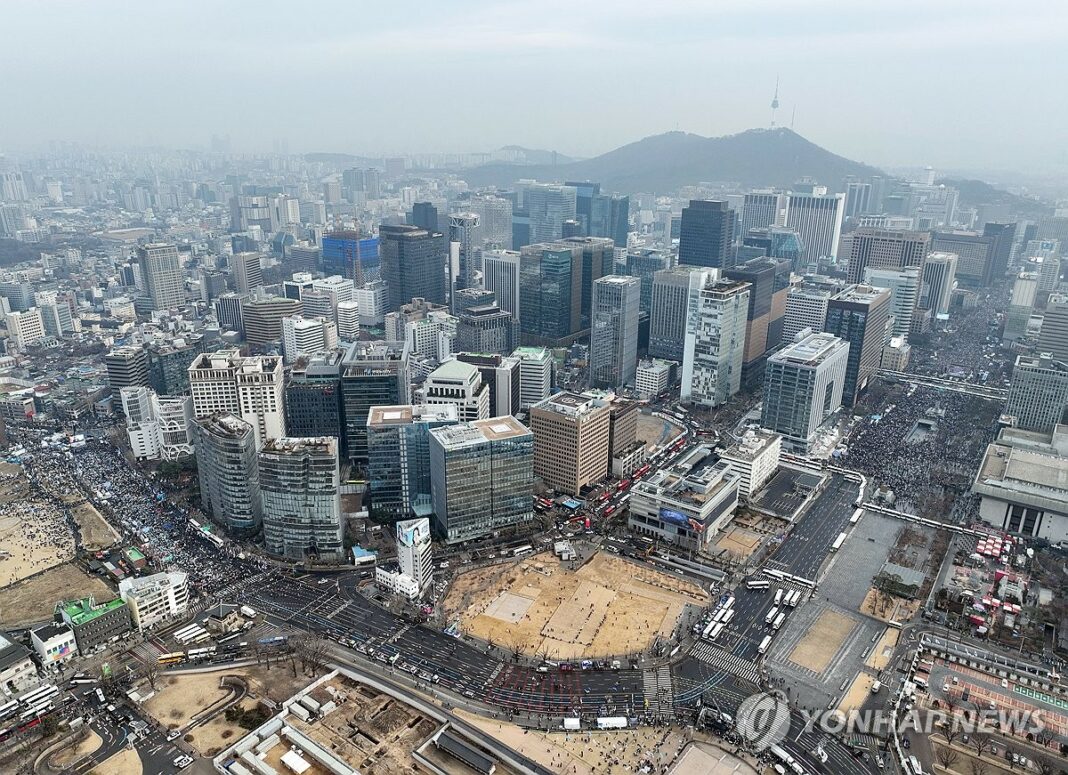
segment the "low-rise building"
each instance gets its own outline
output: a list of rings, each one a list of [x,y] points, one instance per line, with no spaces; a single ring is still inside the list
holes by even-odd
[[[419,584],[415,579],[403,572],[398,564],[394,562],[384,562],[377,565],[375,569],[375,582],[379,589],[392,594],[406,596],[410,601],[419,598]]]
[[[782,440],[778,434],[764,430],[751,430],[746,432],[740,441],[719,453],[720,459],[728,463],[739,477],[739,495],[743,500],[747,500],[760,491],[777,471],[781,452]]]
[[[715,534],[730,520],[738,505],[740,477],[726,461],[716,461],[710,446],[699,446],[670,468],[662,469],[634,485],[630,494],[628,526],[637,532],[688,549],[701,550],[711,542]]]
[[[40,662],[47,669],[53,669],[57,666],[68,661],[78,654],[77,644],[73,631],[66,625],[52,622],[32,630],[30,634],[32,644]]]
[[[91,596],[78,600],[63,602],[57,605],[56,612],[58,619],[68,624],[74,633],[79,652],[84,656],[130,632],[131,626],[130,610],[125,601],[119,598],[97,605]]]
[[[637,364],[635,379],[635,387],[638,397],[644,400],[650,399],[665,391],[671,383],[672,373],[674,366],[672,362],[660,359],[644,359]]]
[[[119,582],[119,594],[127,603],[135,626],[140,630],[148,629],[160,623],[172,620],[185,614],[188,608],[188,575],[183,572],[165,572],[147,576],[127,578]]]
[[[1068,545],[1068,425],[1057,425],[1052,434],[1013,428],[1004,428],[998,439],[988,446],[981,466],[972,486],[972,492],[981,497],[979,515],[982,520],[1011,534],[1040,538],[1055,544]]]
[[[6,696],[11,697],[32,688],[39,680],[37,669],[28,649],[24,646],[3,635],[0,635],[0,690]]]

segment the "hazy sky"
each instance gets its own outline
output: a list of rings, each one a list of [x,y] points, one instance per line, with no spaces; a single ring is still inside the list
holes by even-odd
[[[768,125],[776,75],[781,76],[779,124],[787,124],[796,105],[796,131],[839,154],[878,165],[912,164],[1037,172],[1068,167],[1068,59],[1063,48],[1068,2],[959,0],[566,0],[375,2],[139,0],[131,2],[0,0],[4,29],[0,36],[0,151],[40,147],[49,140],[74,140],[107,146],[156,144],[206,148],[213,133],[230,134],[235,149],[266,150],[277,140],[288,140],[290,149],[385,153],[487,150],[511,143],[589,156],[648,135],[674,129],[715,136]]]

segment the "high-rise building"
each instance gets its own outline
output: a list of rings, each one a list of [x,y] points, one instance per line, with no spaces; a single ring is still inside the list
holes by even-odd
[[[233,254],[230,258],[230,263],[235,286],[239,293],[249,293],[258,287],[263,285],[263,279],[261,263],[262,255],[257,252],[241,252]]]
[[[568,392],[559,392],[533,406],[530,411],[530,425],[534,435],[534,473],[549,487],[559,492],[577,495],[586,485],[600,481],[608,474],[610,459],[609,451],[611,412],[611,403],[601,398]]]
[[[412,226],[384,225],[379,228],[381,267],[381,276],[388,288],[388,308],[393,311],[410,299],[418,297],[437,304],[446,304],[447,258],[441,234]]]
[[[985,287],[990,285],[996,262],[996,252],[998,248],[998,239],[994,236],[986,236],[967,231],[940,231],[933,234],[930,247],[931,252],[951,253],[958,255],[957,276],[961,282],[973,286]]]
[[[230,292],[219,295],[214,302],[214,311],[220,327],[225,330],[238,332],[243,338],[244,334],[243,305],[248,297]]]
[[[994,239],[993,257],[991,269],[991,280],[995,282],[1000,281],[1004,276],[1011,262],[1017,223],[997,223],[989,222],[984,224],[983,235]]]
[[[772,191],[756,191],[745,194],[743,201],[741,219],[741,234],[748,234],[751,229],[765,229],[771,227],[780,226],[784,223],[786,211],[786,198],[783,193]]]
[[[222,411],[239,416],[253,427],[258,448],[269,439],[281,437],[285,432],[284,391],[282,358],[275,356],[242,357],[236,348],[198,355],[189,368],[189,381],[195,418],[204,418]]]
[[[242,317],[246,342],[252,347],[265,347],[282,341],[283,336],[282,325],[283,319],[299,314],[303,308],[300,301],[278,296],[259,295],[244,299],[242,303]]]
[[[197,420],[192,425],[193,442],[196,454],[202,509],[231,532],[242,537],[254,535],[260,528],[261,509],[257,460],[258,446],[253,426],[231,413],[219,412]]]
[[[923,287],[919,304],[920,309],[929,310],[936,316],[943,316],[948,315],[952,294],[956,281],[956,270],[958,259],[956,254],[940,252],[933,252],[928,254],[923,265]]]
[[[196,334],[164,341],[156,341],[147,345],[146,350],[148,356],[149,374],[149,385],[160,395],[175,395],[189,392],[188,369],[194,360],[204,349],[204,338]]]
[[[1058,293],[1050,295],[1043,318],[1037,345],[1038,353],[1051,353],[1054,360],[1068,362],[1068,293]]]
[[[113,397],[117,398],[120,390],[125,387],[149,385],[149,368],[147,351],[142,346],[126,345],[113,348],[107,353],[104,359],[108,382],[113,392]]]
[[[428,406],[451,404],[456,406],[460,421],[467,422],[489,418],[490,411],[489,385],[483,383],[481,374],[477,366],[454,359],[445,362],[428,375],[423,387],[425,402]]]
[[[286,435],[299,437],[328,436],[338,437],[342,441],[341,453],[345,454],[342,413],[340,377],[342,353],[338,350],[322,352],[296,362],[291,369],[284,391],[285,401]]]
[[[925,232],[868,228],[860,228],[853,233],[849,261],[849,282],[854,284],[864,282],[866,269],[879,269],[900,270],[906,267],[922,267],[930,245],[930,234]]]
[[[138,247],[137,257],[146,296],[151,309],[155,311],[178,307],[184,302],[185,290],[176,246],[172,244],[154,243]]]
[[[1026,336],[1030,320],[1033,313],[1038,293],[1038,276],[1034,273],[1021,273],[1015,279],[1009,304],[1005,317],[1005,323],[1003,333],[1003,342],[1010,343]]]
[[[497,249],[483,253],[483,284],[486,289],[492,291],[500,308],[512,315],[514,320],[519,321],[520,273],[520,253],[512,250]]]
[[[683,207],[678,255],[678,264],[721,269],[730,268],[734,264],[733,241],[735,221],[735,214],[724,200],[691,200],[688,207]]]
[[[338,338],[337,328],[332,320],[320,317],[306,318],[300,315],[296,315],[282,319],[282,331],[283,351],[285,362],[290,363],[303,356],[307,356],[325,350],[331,350],[337,346]]]
[[[323,273],[328,276],[339,275],[344,278],[352,280],[358,285],[364,283],[364,267],[362,251],[363,244],[358,231],[348,230],[340,230],[324,234],[321,241],[321,263]]]
[[[563,221],[576,218],[577,194],[575,187],[538,183],[533,183],[526,187],[524,198],[525,208],[529,214],[529,239],[531,243],[543,243],[563,239]]]
[[[688,315],[682,364],[681,400],[699,407],[713,408],[721,405],[740,390],[745,347],[746,324],[751,287],[749,283],[723,279],[710,281],[693,291],[688,301]]]
[[[825,188],[817,187],[810,193],[790,192],[787,196],[787,210],[784,226],[796,232],[801,242],[803,249],[802,263],[807,266],[817,266],[819,259],[837,256],[844,211],[844,196],[840,194],[827,194]]]
[[[786,260],[758,257],[739,264],[723,273],[724,278],[736,281],[749,283],[750,289],[745,338],[745,351],[742,372],[742,384],[747,391],[755,388],[763,378],[765,358],[781,344],[786,311],[786,299],[790,284],[791,266]]]
[[[605,237],[611,239],[617,247],[626,248],[628,243],[630,203],[629,196],[621,195],[610,195],[598,194],[592,198],[590,218],[587,231],[588,236],[597,237]]]
[[[828,304],[830,300],[846,290],[845,284],[839,281],[809,276],[801,282],[791,286],[787,293],[786,310],[783,327],[782,342],[791,343],[798,333],[807,327],[813,332],[822,332],[826,323]]]
[[[360,315],[358,301],[343,301],[338,304],[336,309],[337,321],[337,333],[340,340],[346,342],[356,341],[360,334]]]
[[[543,347],[519,347],[514,350],[512,356],[520,359],[520,408],[525,411],[531,407],[549,396],[553,387],[553,360],[551,351]]]
[[[641,285],[639,278],[614,275],[597,278],[594,284],[592,306],[590,357],[590,382],[593,387],[619,388],[625,385],[633,386],[636,368]]]
[[[892,320],[892,335],[906,337],[912,332],[917,333],[923,329],[918,320],[923,311],[917,309],[920,294],[921,278],[919,266],[908,266],[900,269],[880,268],[866,268],[863,279],[865,284],[875,288],[890,290],[890,312]]]
[[[246,232],[258,228],[265,235],[270,234],[273,230],[272,214],[269,199],[266,195],[238,195],[231,198],[231,217],[230,232]]]
[[[259,469],[264,545],[268,553],[293,561],[344,562],[343,529],[341,518],[338,442],[334,437],[284,437],[268,441],[260,451],[258,462]]]
[[[503,310],[497,304],[493,303],[466,309],[459,317],[456,328],[455,350],[484,353],[508,354],[519,344],[518,327],[511,314]]]
[[[435,232],[440,231],[439,224],[438,210],[432,202],[414,202],[410,217],[410,224],[425,230]]]
[[[512,202],[507,199],[489,194],[477,194],[471,196],[465,206],[467,210],[478,215],[479,224],[475,232],[475,247],[484,250],[502,250],[510,248],[512,244]]]
[[[625,275],[638,278],[641,284],[640,307],[642,312],[649,313],[652,305],[652,288],[656,272],[668,269],[671,265],[671,257],[665,250],[633,250],[628,252],[625,259]]]
[[[650,357],[682,362],[685,344],[689,300],[696,291],[718,276],[713,270],[681,266],[658,271],[654,275],[651,293],[649,352]]]
[[[367,423],[368,452],[367,475],[371,501],[369,513],[378,522],[392,523],[415,516],[428,516],[433,512],[429,432],[432,428],[458,424],[457,406],[453,404],[441,404],[436,406],[416,405],[379,406],[370,408]]]
[[[520,324],[521,336],[525,344],[548,346],[561,346],[569,343],[581,332],[581,314],[583,261],[581,244],[556,242],[527,245],[522,248],[520,262]]]
[[[835,336],[821,333],[810,335],[785,347],[767,359],[761,420],[761,426],[782,435],[785,444],[806,454],[815,440],[819,428],[841,408],[850,344]]]
[[[32,308],[35,303],[34,288],[29,282],[15,280],[0,281],[0,296],[8,301],[8,305],[11,311],[26,311]]]
[[[389,296],[388,289],[384,280],[378,279],[369,282],[355,289],[354,293],[356,302],[358,306],[361,326],[372,328],[383,325],[385,315],[388,310]]]
[[[430,445],[434,520],[437,531],[448,545],[483,537],[505,528],[514,527],[532,520],[533,454],[534,441],[532,433],[512,416],[504,416],[430,429]]]
[[[581,262],[582,266],[580,310],[580,328],[586,330],[590,327],[593,285],[599,278],[612,275],[614,267],[614,247],[611,238],[581,236],[561,239],[560,244],[571,247],[577,246],[581,248]]]
[[[1018,355],[1013,371],[1005,413],[1015,419],[1015,425],[1026,430],[1051,433],[1056,425],[1062,423],[1068,403],[1068,363],[1055,360],[1046,353],[1039,356]]]
[[[1060,258],[1055,256],[1046,256],[1041,259],[1037,266],[1038,282],[1038,291],[1048,293],[1056,290],[1060,282],[1061,271],[1062,263]]]
[[[352,344],[345,354],[341,366],[342,414],[344,421],[344,447],[349,458],[358,463],[365,464],[367,460],[367,419],[371,406],[389,406],[410,403],[410,394],[408,366],[410,352],[406,343],[395,341],[359,341]]]
[[[869,379],[879,369],[891,306],[891,291],[865,286],[855,286],[828,300],[827,313],[824,331],[849,343],[848,360],[842,395],[842,404],[848,408],[854,406],[862,393],[866,391]]]
[[[479,307],[496,304],[496,298],[494,292],[485,288],[469,287],[456,291],[453,301],[452,310],[454,315],[460,317],[468,310],[474,307]]]
[[[8,335],[11,341],[17,349],[23,350],[32,345],[37,344],[46,336],[44,321],[39,308],[33,308],[24,312],[11,312],[4,316]]]
[[[478,352],[458,352],[455,356],[457,360],[470,364],[478,368],[483,382],[489,389],[490,416],[517,415],[521,410],[521,359],[515,356],[504,356],[497,354]]]
[[[477,245],[477,232],[479,225],[478,213],[468,212],[449,214],[449,276],[451,280],[448,293],[454,296],[458,290],[476,287],[478,274],[481,269],[481,250]],[[453,297],[452,311],[455,315],[459,312]]]
[[[433,578],[432,541],[429,518],[417,518],[398,522],[395,527],[397,558],[401,573],[413,579],[416,583],[419,595],[432,586]]]
[[[872,201],[872,183],[852,180],[845,183],[845,192],[844,215],[845,219],[855,219],[863,215],[873,212]]]

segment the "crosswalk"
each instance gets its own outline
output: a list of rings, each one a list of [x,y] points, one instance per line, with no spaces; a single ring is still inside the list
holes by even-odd
[[[653,670],[652,669],[643,671],[643,692],[647,702],[649,711],[658,715],[668,715],[674,712],[674,692],[670,667],[666,665]]]
[[[759,669],[751,662],[707,643],[701,642],[696,645],[689,655],[694,658],[706,663],[723,669],[730,673],[751,683],[759,685],[760,681]]]

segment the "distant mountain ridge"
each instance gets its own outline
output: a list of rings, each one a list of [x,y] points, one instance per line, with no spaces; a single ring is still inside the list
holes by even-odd
[[[548,180],[590,180],[599,182],[603,190],[627,193],[673,191],[683,186],[712,181],[732,182],[749,187],[773,186],[787,189],[802,177],[810,177],[833,189],[847,176],[867,177],[886,173],[874,167],[850,160],[832,153],[786,128],[749,130],[738,134],[712,138],[681,132],[670,132],[645,138],[592,158],[566,163],[548,164],[519,164],[493,163],[464,170],[463,177],[473,186],[508,186],[521,177]]]

